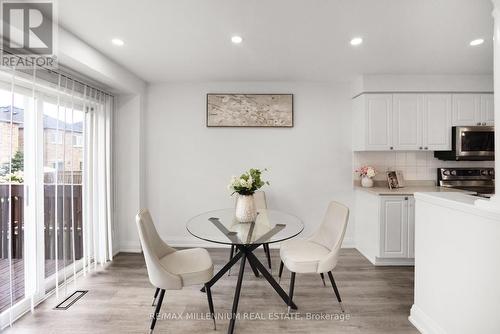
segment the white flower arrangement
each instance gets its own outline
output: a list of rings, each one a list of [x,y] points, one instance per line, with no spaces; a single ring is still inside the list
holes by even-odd
[[[266,169],[262,170],[258,169],[251,169],[238,177],[233,176],[228,186],[228,190],[231,191],[231,195],[235,193],[242,195],[252,195],[255,191],[259,189],[265,185],[269,185],[269,182],[261,180],[261,175],[263,171],[266,171]]]

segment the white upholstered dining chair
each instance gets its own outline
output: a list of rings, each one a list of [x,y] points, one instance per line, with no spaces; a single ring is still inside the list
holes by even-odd
[[[136,219],[140,240],[146,264],[148,274],[151,284],[157,288],[154,298],[153,306],[157,297],[156,309],[151,322],[150,333],[153,332],[160,310],[166,290],[181,290],[184,286],[201,284],[205,285],[208,300],[209,308],[214,324],[215,330],[215,320],[214,311],[210,288],[204,284],[213,277],[214,267],[210,255],[205,249],[197,248],[181,250],[177,250],[169,246],[160,238],[155,227],[151,216],[148,210],[144,209],[137,214]]]
[[[324,273],[328,273],[330,281],[343,313],[344,310],[339,292],[332,273],[337,263],[341,246],[345,233],[349,215],[349,209],[342,204],[332,201],[329,205],[327,211],[321,224],[312,237],[305,240],[293,240],[283,243],[280,249],[280,254],[281,260],[279,272],[279,281],[281,278],[284,266],[291,271],[288,312],[290,309],[294,291],[295,277],[295,273],[315,273],[320,275],[325,286]]]

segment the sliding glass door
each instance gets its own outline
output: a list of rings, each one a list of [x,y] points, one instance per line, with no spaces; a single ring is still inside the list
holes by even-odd
[[[25,222],[24,217],[25,208],[24,200],[25,196],[24,169],[24,141],[25,135],[24,112],[31,102],[29,97],[0,88],[0,224],[1,228],[0,247],[0,313],[18,301],[24,298],[25,294],[24,231]]]
[[[78,287],[77,274],[96,269],[98,262],[102,264],[112,259],[111,197],[110,193],[111,185],[111,128],[112,96],[55,72],[42,70],[38,71],[0,71],[0,318],[0,330],[54,291],[59,301]]]
[[[83,212],[82,181],[84,165],[83,154],[85,148],[84,135],[84,125],[85,115],[80,105],[70,101],[59,105],[45,101],[42,105],[43,109],[43,150],[44,162],[43,166],[44,200],[44,238],[45,260],[45,275],[47,279],[53,276],[56,272],[73,265],[77,268],[75,262],[83,258],[83,233],[82,218]],[[63,273],[62,278],[68,278]],[[55,277],[57,283],[60,277]]]

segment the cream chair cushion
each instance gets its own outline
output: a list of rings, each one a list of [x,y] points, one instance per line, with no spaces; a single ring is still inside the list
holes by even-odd
[[[293,240],[283,244],[280,250],[280,256],[283,262],[290,271],[297,273],[315,273],[317,272],[320,261],[326,257],[330,251],[326,247],[310,241],[304,240]]]
[[[160,259],[161,265],[168,271],[173,274],[180,276],[183,286],[198,284],[202,284],[209,281],[212,278],[214,269],[209,253],[205,249],[199,248],[192,248],[194,249],[179,250],[168,255]]]

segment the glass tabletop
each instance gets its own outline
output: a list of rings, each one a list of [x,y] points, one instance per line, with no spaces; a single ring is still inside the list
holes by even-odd
[[[251,223],[241,223],[236,220],[234,207],[233,209],[224,209],[206,212],[192,218],[188,221],[186,225],[188,232],[197,238],[216,243],[247,245],[280,242],[292,238],[302,232],[304,225],[300,219],[290,214],[274,210],[264,209],[257,210],[258,213],[256,221]]]

